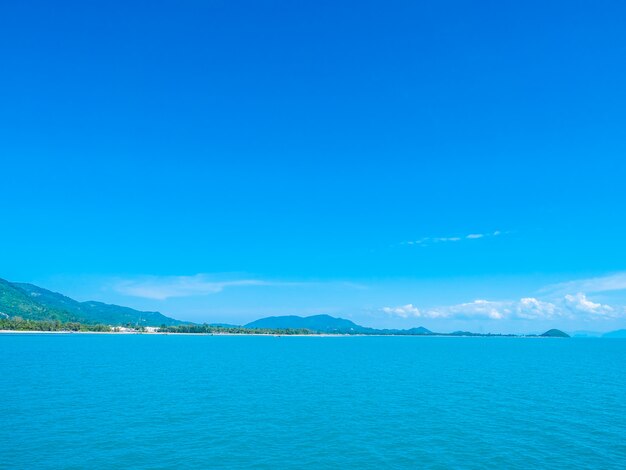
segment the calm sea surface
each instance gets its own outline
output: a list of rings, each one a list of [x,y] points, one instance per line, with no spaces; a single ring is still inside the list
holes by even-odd
[[[417,468],[626,468],[626,340],[592,339],[434,338],[396,337],[242,337],[135,335],[18,335],[0,335],[0,468]]]

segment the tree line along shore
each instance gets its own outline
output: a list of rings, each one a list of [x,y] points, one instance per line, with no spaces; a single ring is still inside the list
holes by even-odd
[[[317,334],[317,332],[306,329],[277,329],[261,328],[227,327],[208,325],[186,325],[150,327],[129,324],[116,326],[101,324],[89,324],[77,322],[41,321],[25,319],[16,317],[0,319],[0,330],[5,331],[59,332],[107,332],[111,333],[120,332],[129,332],[144,333],[148,332],[167,333],[210,334],[265,334],[296,335]]]
[[[335,332],[325,332],[302,328],[252,328],[241,326],[220,326],[205,324],[188,324],[171,326],[163,325],[156,327],[127,324],[121,325],[90,324],[77,322],[63,322],[56,320],[37,320],[23,319],[18,317],[0,318],[0,331],[9,332],[82,332],[113,333],[161,333],[184,334],[277,335],[347,335],[400,336],[443,336],[466,337],[471,336],[490,337],[569,337],[559,330],[550,330],[541,335],[525,335],[463,332],[443,333],[422,333],[418,334],[399,331],[389,332],[371,332],[373,333],[339,331]]]

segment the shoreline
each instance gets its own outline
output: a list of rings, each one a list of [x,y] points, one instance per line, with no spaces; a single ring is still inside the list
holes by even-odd
[[[0,330],[0,335],[42,334],[43,335],[141,335],[160,335],[183,336],[233,336],[266,337],[374,337],[391,337],[446,338],[490,338],[531,339],[535,338],[544,339],[553,339],[556,337],[548,337],[537,335],[507,335],[503,334],[481,335],[457,335],[435,334],[426,335],[362,334],[339,334],[327,333],[293,334],[255,333],[194,333],[156,332],[112,331],[108,332],[90,331],[47,331],[25,330]]]
[[[64,334],[62,335],[73,334],[100,335],[165,335],[188,336],[264,336],[287,337],[291,336],[306,337],[314,336],[323,337],[363,336],[401,336],[399,335],[361,335],[339,334],[318,333],[306,334],[283,334],[261,333],[189,333],[167,332],[141,332],[121,331],[117,332],[113,331],[108,332],[94,331],[48,331],[26,330],[0,330],[0,334]]]

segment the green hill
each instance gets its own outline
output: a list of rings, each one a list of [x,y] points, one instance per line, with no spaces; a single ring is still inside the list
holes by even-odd
[[[571,336],[566,333],[560,330],[556,329],[551,329],[540,335],[542,337],[557,337],[568,338]]]
[[[252,322],[245,325],[246,328],[288,329],[307,329],[312,331],[328,333],[354,333],[358,332],[365,329],[349,320],[339,318],[335,318],[328,315],[317,315],[306,317],[292,316],[283,316],[263,318]]]
[[[30,320],[48,320],[64,322],[77,322],[89,324],[101,324],[114,325],[139,324],[145,326],[178,325],[184,322],[170,318],[158,312],[144,312],[125,307],[92,301],[80,302],[58,293],[53,292],[31,284],[15,283],[0,279],[0,317],[6,317],[10,318],[19,317]]]
[[[9,318],[18,317],[34,320],[57,320],[63,322],[78,320],[71,312],[38,302],[36,298],[14,284],[0,278],[0,316]]]

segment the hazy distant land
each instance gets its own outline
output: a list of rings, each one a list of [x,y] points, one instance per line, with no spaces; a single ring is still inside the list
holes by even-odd
[[[279,316],[262,318],[245,325],[217,324],[199,324],[178,320],[156,312],[143,312],[126,307],[91,301],[79,302],[68,297],[31,284],[13,283],[0,279],[0,331],[57,332],[143,333],[282,335],[384,335],[409,336],[501,337],[570,337],[567,333],[557,329],[551,329],[540,335],[487,334],[464,331],[456,331],[448,333],[434,332],[422,327],[406,329],[379,329],[361,326],[349,320],[325,315],[317,315],[306,317],[294,316]],[[626,337],[626,329],[603,334],[603,337]]]

